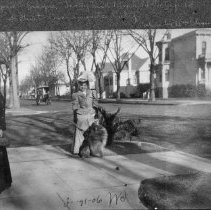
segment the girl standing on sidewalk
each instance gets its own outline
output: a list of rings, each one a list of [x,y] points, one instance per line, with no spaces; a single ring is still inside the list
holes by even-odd
[[[87,73],[88,72],[84,72],[79,76],[78,81],[78,85],[79,91],[73,94],[73,109],[74,121],[77,125],[77,127],[75,133],[73,145],[72,150],[73,154],[77,154],[79,153],[79,149],[83,142],[84,138],[83,134],[85,130],[87,130],[91,124],[95,121],[95,111],[93,108],[96,102],[95,100],[96,98],[94,93],[90,88],[90,82],[94,82],[95,80],[94,76],[91,72]]]
[[[10,168],[6,147],[8,144],[8,143],[4,136],[4,131],[6,130],[5,113],[5,100],[3,96],[0,91],[0,193],[4,190],[11,186],[12,180]]]

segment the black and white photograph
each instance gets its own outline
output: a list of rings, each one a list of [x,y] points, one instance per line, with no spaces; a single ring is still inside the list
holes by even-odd
[[[145,27],[106,27],[90,26],[62,28],[56,24],[57,18],[52,19],[52,27],[48,31],[36,25],[26,30],[28,26],[19,30],[11,23],[24,21],[28,23],[33,20],[24,16],[20,19],[15,19],[11,12],[10,17],[11,26],[0,31],[0,210],[36,210],[129,209],[211,209],[211,27],[205,27],[205,22],[199,27],[166,26],[149,24]],[[0,6],[2,13],[7,6]],[[66,19],[60,13],[62,21]],[[33,8],[28,3],[27,8]],[[41,20],[40,14],[36,17]]]

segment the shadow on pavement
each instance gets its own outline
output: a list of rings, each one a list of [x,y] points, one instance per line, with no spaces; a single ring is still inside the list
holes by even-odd
[[[64,124],[58,124],[54,123],[59,119],[59,114],[55,114],[53,115],[33,115],[9,117],[7,120],[7,128],[6,135],[10,143],[10,147],[32,146],[46,144],[67,144],[71,142],[74,134],[74,127],[67,124],[67,120],[62,123]],[[67,116],[70,118],[68,120],[71,124],[71,116]]]

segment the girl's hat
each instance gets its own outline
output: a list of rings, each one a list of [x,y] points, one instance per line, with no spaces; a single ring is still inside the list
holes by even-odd
[[[78,78],[77,81],[80,82],[95,82],[95,78],[94,74],[90,71],[88,72],[85,71],[81,72],[81,73]]]

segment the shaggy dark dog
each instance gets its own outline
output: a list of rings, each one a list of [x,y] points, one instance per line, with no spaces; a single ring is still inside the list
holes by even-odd
[[[81,147],[80,146],[79,155],[82,158],[91,156],[98,157],[102,157],[103,155],[103,151],[106,145],[108,136],[106,129],[101,125],[95,122],[84,132],[84,138],[85,138]]]

